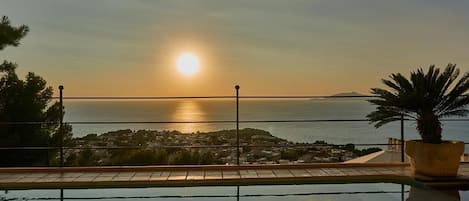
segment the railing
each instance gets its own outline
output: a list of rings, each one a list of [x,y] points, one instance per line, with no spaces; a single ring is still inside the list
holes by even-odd
[[[52,98],[58,99],[61,107],[60,112],[61,116],[59,124],[60,141],[59,146],[21,147],[0,147],[0,150],[59,150],[60,166],[64,166],[64,150],[83,149],[91,149],[98,150],[102,149],[109,150],[132,149],[141,149],[142,146],[111,146],[75,147],[68,147],[64,145],[64,124],[79,125],[116,124],[210,124],[235,123],[236,139],[236,145],[204,145],[190,146],[176,145],[170,146],[161,145],[156,148],[188,148],[192,149],[211,148],[236,148],[236,164],[240,166],[240,149],[246,147],[300,147],[323,146],[331,146],[331,144],[296,145],[241,145],[239,133],[240,129],[239,125],[246,123],[308,123],[331,122],[367,122],[367,119],[288,119],[266,120],[240,120],[239,115],[240,99],[332,99],[355,98],[376,98],[376,96],[240,96],[240,86],[235,85],[235,96],[148,96],[144,97],[102,96],[91,96],[81,97],[77,96],[63,97],[64,86],[59,86],[59,96]],[[232,115],[235,116],[235,120],[220,120],[198,121],[72,121],[64,122],[63,115],[64,99],[73,100],[163,100],[186,99],[235,99],[236,113]],[[404,162],[405,158],[404,151],[405,134],[404,131],[404,122],[410,120],[401,115],[400,122],[400,139],[390,141],[387,143],[370,143],[352,144],[355,146],[387,146],[395,149],[400,149],[400,161]],[[40,125],[53,124],[58,122],[0,122],[0,125]],[[442,121],[469,121],[469,119],[446,119]],[[332,144],[335,146],[345,146],[348,144]]]

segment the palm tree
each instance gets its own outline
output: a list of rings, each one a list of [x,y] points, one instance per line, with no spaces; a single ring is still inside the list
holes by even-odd
[[[402,115],[407,118],[416,120],[418,132],[422,138],[423,142],[438,144],[442,142],[441,135],[442,131],[441,122],[441,117],[456,116],[463,116],[468,115],[469,111],[466,107],[469,103],[469,95],[465,93],[469,90],[469,72],[465,73],[458,81],[456,81],[460,73],[455,64],[449,63],[442,73],[441,71],[433,65],[430,66],[426,75],[421,67],[415,72],[411,72],[409,80],[400,73],[392,74],[389,80],[383,79],[382,82],[391,89],[372,88],[371,94],[377,95],[378,99],[368,100],[371,103],[377,106],[376,110],[367,115],[368,120],[377,128],[390,122],[400,120]]]

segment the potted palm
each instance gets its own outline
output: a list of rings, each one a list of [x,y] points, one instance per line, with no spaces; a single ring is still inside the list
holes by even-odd
[[[409,158],[412,169],[414,174],[421,174],[429,176],[456,176],[459,166],[461,156],[464,152],[464,143],[457,141],[442,141],[442,127],[441,118],[452,116],[466,116],[469,112],[466,106],[469,104],[469,97],[466,93],[469,88],[469,73],[465,73],[458,81],[459,71],[454,64],[449,64],[442,72],[432,64],[426,73],[421,69],[410,73],[410,80],[399,73],[390,75],[390,80],[384,79],[381,81],[391,89],[372,88],[371,93],[377,96],[377,99],[367,100],[372,104],[377,106],[376,110],[367,115],[370,122],[377,128],[390,122],[400,120],[402,114],[407,119],[415,120],[417,130],[422,139],[406,141],[405,146],[405,151]]]

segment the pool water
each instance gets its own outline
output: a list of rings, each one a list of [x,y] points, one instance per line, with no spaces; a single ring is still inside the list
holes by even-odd
[[[43,190],[39,189],[25,190],[4,190],[0,192],[0,200],[61,200],[61,190],[63,194],[62,200],[78,200],[123,201],[165,200],[184,201],[188,200],[193,201],[217,200],[228,201],[240,200],[245,201],[261,201],[265,200],[278,201],[313,201],[317,200],[338,201],[355,201],[368,200],[391,201],[402,200],[413,201],[420,200],[424,201],[443,200],[447,201],[458,200],[469,200],[469,191],[441,191],[424,189],[398,184],[391,184],[375,183],[373,184],[341,184],[287,185],[265,186],[224,186],[202,187],[182,187],[160,188],[123,188],[101,189],[51,189]]]

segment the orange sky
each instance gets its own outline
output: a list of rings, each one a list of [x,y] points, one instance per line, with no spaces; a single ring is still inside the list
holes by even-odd
[[[463,1],[440,2],[436,1],[409,2],[405,0],[387,1],[362,0],[356,1],[261,1],[236,2],[232,1],[135,1],[117,0],[112,2],[87,0],[73,1],[50,0],[38,1],[17,0],[13,1],[0,0],[0,13],[8,15],[14,24],[26,24],[32,29],[19,48],[10,47],[1,52],[0,58],[18,62],[20,75],[32,71],[44,77],[55,88],[60,84],[65,85],[65,94],[71,96],[156,96],[231,95],[235,84],[241,85],[241,93],[245,95],[324,95],[352,91],[367,93],[371,87],[382,86],[379,80],[395,72],[407,73],[420,66],[425,67],[431,64],[443,66],[450,62],[457,63],[462,71],[469,71],[469,24],[468,3]],[[182,76],[175,66],[177,55],[184,51],[192,51],[199,57],[201,64],[199,72],[192,77]]]

